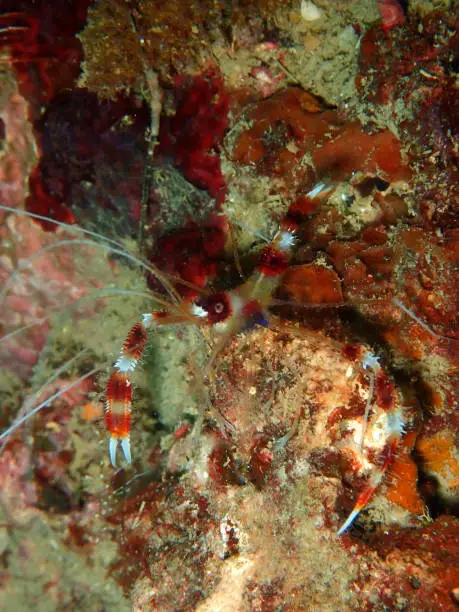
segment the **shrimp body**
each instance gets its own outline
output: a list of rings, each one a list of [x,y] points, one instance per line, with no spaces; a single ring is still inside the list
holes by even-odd
[[[141,358],[147,342],[147,331],[152,328],[176,323],[212,326],[221,338],[216,348],[221,348],[232,336],[245,329],[249,329],[256,325],[267,327],[269,323],[269,308],[272,304],[274,292],[280,284],[284,273],[288,266],[295,241],[296,221],[287,213],[279,231],[271,242],[262,251],[259,263],[252,275],[236,290],[218,292],[205,297],[193,304],[183,303],[179,312],[155,312],[142,315],[142,321],[136,322],[129,331],[106,387],[105,424],[109,435],[109,454],[112,465],[116,467],[116,453],[119,441],[127,463],[131,463],[130,434],[132,399],[132,389],[131,376]],[[319,184],[306,196],[312,199],[325,197],[331,189],[324,184]]]
[[[76,229],[84,237],[72,241],[106,250],[125,258],[154,275],[172,297],[172,302],[166,302],[160,294],[148,294],[119,289],[115,293],[153,298],[163,307],[160,311],[144,313],[129,331],[113,366],[113,371],[106,385],[105,426],[109,436],[108,448],[110,462],[115,467],[119,445],[127,463],[131,464],[131,426],[133,403],[132,375],[141,359],[148,341],[148,335],[158,327],[179,324],[210,327],[218,340],[205,368],[210,367],[218,354],[233,337],[242,331],[250,330],[255,326],[269,327],[271,320],[270,309],[277,303],[274,296],[288,268],[295,244],[298,225],[302,222],[302,207],[294,203],[287,212],[276,235],[261,251],[259,262],[251,276],[236,288],[199,297],[194,303],[183,301],[165,276],[153,266],[146,264],[124,250],[122,245],[97,233],[80,228]],[[401,407],[402,398],[396,394],[394,386],[379,363],[379,358],[366,350],[361,357],[361,367],[369,381],[363,426],[357,423],[347,445],[356,456],[356,466],[363,465],[361,459],[367,455],[364,445],[377,439],[371,450],[375,460],[366,485],[357,499],[353,509],[338,531],[339,535],[343,534],[369,502],[383,480],[401,446],[410,417]],[[63,393],[100,370],[95,368],[41,403],[0,434],[1,443],[24,422]],[[330,192],[330,188],[320,183],[301,199],[324,199]],[[417,321],[421,326],[432,334],[438,336],[394,297],[393,303]],[[47,217],[0,206],[6,212],[26,215],[39,220],[50,221]],[[55,245],[47,246],[29,258],[29,262],[43,252],[65,244],[67,240],[61,240]],[[56,372],[55,377],[81,355],[82,351]],[[53,222],[64,229],[74,229],[63,222]],[[347,432],[353,431],[346,424]]]
[[[220,350],[239,332],[258,326],[268,327],[270,322],[269,309],[274,305],[274,296],[289,265],[296,239],[296,233],[302,212],[291,206],[282,222],[279,230],[271,242],[262,249],[258,264],[250,277],[234,290],[217,292],[200,298],[194,303],[181,302],[176,309],[142,314],[142,320],[134,324],[127,336],[106,387],[105,425],[109,435],[109,455],[112,466],[116,466],[117,449],[120,445],[127,463],[131,463],[130,434],[132,399],[132,387],[131,376],[141,358],[147,342],[148,331],[156,327],[178,323],[212,327],[218,337],[215,348],[207,365],[209,367]],[[381,483],[388,468],[392,463],[404,433],[405,420],[394,401],[385,410],[385,432],[379,458],[366,486],[359,496],[351,513],[338,531],[338,535],[343,534],[370,500]],[[370,375],[370,385],[359,448],[361,452],[371,409],[376,378],[383,374],[377,357],[369,353],[364,353],[360,367]],[[321,182],[304,197],[312,200],[326,198],[332,189]]]

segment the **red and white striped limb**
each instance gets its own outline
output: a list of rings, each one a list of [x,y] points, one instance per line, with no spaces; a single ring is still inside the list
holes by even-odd
[[[342,535],[350,526],[361,511],[365,508],[372,498],[375,492],[383,480],[387,470],[394,460],[397,449],[400,443],[405,430],[402,414],[396,411],[388,413],[387,427],[391,431],[380,457],[380,465],[378,469],[374,471],[368,484],[360,494],[352,511],[337,533],[338,535]]]
[[[239,287],[232,291],[223,291],[203,297],[195,304],[183,304],[178,313],[160,312],[142,315],[142,321],[135,324],[129,332],[119,356],[114,365],[115,371],[108,381],[106,395],[105,424],[110,434],[109,451],[111,463],[115,467],[117,448],[120,443],[126,462],[131,463],[130,441],[131,405],[132,396],[131,375],[143,353],[147,339],[147,329],[157,325],[180,323],[204,324],[212,326],[221,337],[217,349],[221,348],[226,340],[244,329],[249,329],[255,325],[268,326],[268,311],[273,301],[273,295],[282,280],[283,275],[288,266],[295,242],[295,233],[302,216],[301,211],[289,209],[279,231],[272,241],[263,249],[258,266],[250,277]],[[315,186],[305,197],[311,201],[326,198],[333,188],[322,183]]]
[[[129,332],[124,342],[119,356],[114,365],[115,371],[111,374],[106,387],[105,422],[106,428],[110,435],[109,444],[109,453],[111,464],[116,468],[116,457],[118,445],[120,445],[127,463],[131,464],[130,435],[132,400],[132,385],[131,376],[143,354],[147,341],[147,329],[160,325],[168,325],[176,323],[189,323],[198,322],[202,314],[198,308],[191,306],[188,313],[178,314],[163,312],[149,313],[142,315],[142,321],[135,323]]]
[[[114,365],[115,370],[109,378],[106,388],[105,423],[107,430],[110,434],[109,445],[109,454],[112,465],[116,467],[116,455],[118,444],[120,443],[126,462],[131,464],[130,437],[132,394],[132,385],[130,377],[143,353],[147,340],[147,326],[142,322],[137,322],[130,330],[123,345],[119,356]],[[144,315],[143,319],[149,321],[150,315]]]

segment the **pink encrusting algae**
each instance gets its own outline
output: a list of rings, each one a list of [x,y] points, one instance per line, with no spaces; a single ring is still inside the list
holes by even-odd
[[[444,3],[358,1],[305,3],[258,0],[249,6],[199,0],[185,7],[179,0],[131,4],[97,0],[90,6],[70,0],[54,22],[46,1],[0,14],[0,275],[1,327],[0,496],[1,609],[238,610],[370,609],[449,610],[459,602],[456,547],[458,478],[456,373],[458,348],[455,272],[458,257],[457,192],[457,22]]]

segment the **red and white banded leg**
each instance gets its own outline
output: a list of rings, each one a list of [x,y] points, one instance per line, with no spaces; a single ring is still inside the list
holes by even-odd
[[[281,281],[295,244],[295,232],[302,216],[302,211],[293,205],[289,210],[277,235],[263,250],[257,268],[247,281],[234,291],[220,292],[203,298],[196,304],[185,305],[176,313],[160,312],[143,315],[142,321],[135,324],[129,332],[119,356],[114,365],[115,371],[108,381],[106,393],[105,424],[110,433],[109,450],[111,463],[115,467],[117,449],[120,442],[127,463],[131,463],[130,440],[129,435],[130,431],[132,396],[131,376],[144,350],[147,339],[147,329],[156,325],[179,323],[205,324],[212,325],[224,338],[218,345],[219,350],[228,338],[244,329],[249,329],[255,325],[268,325],[268,310],[272,303],[274,293]],[[313,200],[326,198],[333,188],[321,182],[313,188],[303,199]]]
[[[388,469],[394,460],[396,453],[405,431],[405,425],[402,410],[392,410],[387,415],[387,420],[388,438],[379,458],[379,467],[372,475],[368,484],[361,493],[357,499],[354,507],[352,511],[337,533],[339,535],[343,534],[350,526],[358,515],[368,504],[381,483]]]
[[[132,393],[131,375],[143,353],[147,340],[147,328],[150,324],[152,315],[143,315],[143,322],[136,323],[129,331],[119,356],[114,365],[115,370],[109,378],[106,388],[105,423],[107,430],[110,434],[109,445],[109,454],[112,465],[116,467],[116,455],[119,442],[127,463],[131,463],[130,440]]]
[[[118,445],[120,445],[127,463],[131,463],[130,436],[132,400],[132,385],[131,376],[141,358],[147,342],[147,330],[162,325],[169,325],[178,323],[187,324],[199,324],[206,320],[207,312],[195,305],[183,306],[181,311],[177,313],[171,313],[162,311],[158,312],[143,314],[141,322],[137,322],[130,330],[123,345],[119,356],[114,365],[115,370],[109,378],[106,388],[105,421],[106,428],[110,435],[109,444],[109,453],[111,464],[116,468],[116,457]]]

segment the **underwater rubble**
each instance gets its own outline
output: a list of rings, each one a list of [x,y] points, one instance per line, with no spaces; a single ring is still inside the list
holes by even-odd
[[[457,431],[459,201],[458,162],[458,21],[451,0],[389,0],[216,2],[67,0],[56,17],[44,0],[33,6],[21,1],[0,13],[0,300],[2,304],[0,362],[0,607],[4,610],[272,610],[454,610],[459,604],[459,458]],[[256,267],[266,239],[273,237],[285,218],[295,219],[295,250],[273,299],[272,317],[221,342],[208,326],[158,325],[135,373],[131,431],[132,465],[110,466],[103,421],[105,386],[126,334],[142,314],[240,286]],[[377,473],[382,475],[351,525],[337,535]],[[308,196],[317,182],[332,186],[323,201]],[[394,429],[401,435],[393,454],[389,442]]]

